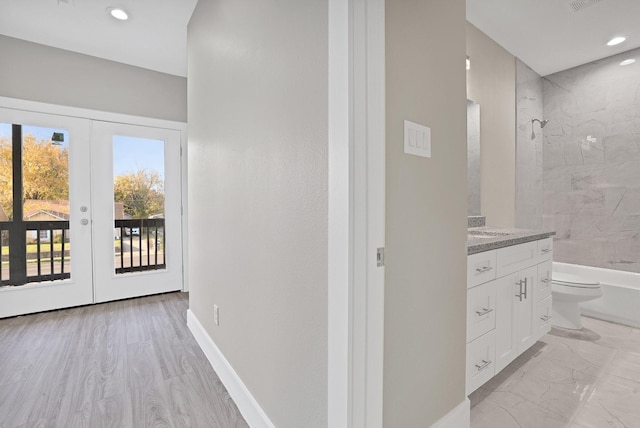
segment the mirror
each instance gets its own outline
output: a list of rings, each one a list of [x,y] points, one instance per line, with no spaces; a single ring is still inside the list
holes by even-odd
[[[467,140],[468,162],[468,216],[481,216],[480,193],[480,180],[481,176],[480,165],[480,104],[467,99]]]

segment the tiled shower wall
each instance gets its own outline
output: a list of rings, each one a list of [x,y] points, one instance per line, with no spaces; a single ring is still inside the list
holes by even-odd
[[[548,76],[544,80],[544,114],[550,121],[544,130],[543,227],[557,230],[553,257],[557,261],[640,273],[640,62],[626,66],[619,65],[622,60],[631,57],[640,58],[640,48],[625,53]]]
[[[515,226],[521,228],[540,229],[542,224],[543,184],[543,133],[539,123],[532,124],[532,118],[543,119],[543,80],[539,75],[520,60],[516,59],[516,149],[516,175]]]

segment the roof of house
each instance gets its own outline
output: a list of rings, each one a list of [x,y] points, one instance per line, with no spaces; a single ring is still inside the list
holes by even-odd
[[[49,216],[56,220],[69,220],[69,200],[25,200],[23,206],[23,217],[27,220],[41,214]]]

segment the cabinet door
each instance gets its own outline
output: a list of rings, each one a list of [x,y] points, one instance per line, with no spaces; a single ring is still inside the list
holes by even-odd
[[[467,291],[467,343],[472,341],[495,328],[496,288],[495,280],[479,285]]]
[[[548,260],[538,265],[538,275],[536,285],[534,292],[534,302],[539,302],[544,299],[551,295],[552,273],[552,260]]]
[[[517,306],[515,303],[515,293],[520,276],[516,273],[500,278],[495,281],[496,285],[496,318],[495,339],[496,345],[495,349],[496,355],[496,360],[495,373],[500,371],[516,358],[517,354],[516,321],[517,320],[515,312]]]
[[[467,365],[466,370],[466,394],[469,395],[479,387],[490,379],[495,375],[495,343],[494,330],[478,338],[467,345],[467,350],[466,361]]]
[[[548,295],[548,297],[536,303],[536,309],[535,318],[534,322],[536,327],[537,333],[537,339],[539,339],[547,333],[549,332],[551,327],[550,322],[552,315],[552,297]]]
[[[469,255],[467,261],[467,288],[471,288],[480,284],[487,282],[496,278],[496,258],[497,254],[495,250]]]
[[[539,260],[551,260],[553,253],[553,238],[540,239],[542,240],[537,241],[537,251]]]
[[[533,266],[523,270],[518,273],[518,280],[514,287],[515,292],[514,295],[516,310],[517,351],[518,355],[523,352],[535,343],[537,339],[533,313],[534,308],[533,303],[533,295],[537,277],[537,266]]]

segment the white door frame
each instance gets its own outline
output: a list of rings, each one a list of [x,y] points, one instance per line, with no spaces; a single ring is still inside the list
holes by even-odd
[[[187,183],[187,124],[182,122],[100,111],[75,107],[64,106],[39,102],[4,97],[0,97],[0,107],[30,112],[41,113],[107,122],[113,122],[118,123],[176,130],[180,132],[181,169],[182,205],[182,217],[181,221],[182,233],[182,269],[183,291],[188,291],[188,278],[184,264],[187,259],[188,240]]]
[[[329,0],[329,208],[328,343],[328,427],[382,427],[383,390],[384,268],[376,266],[376,249],[384,247],[385,173],[385,27],[384,0]]]

